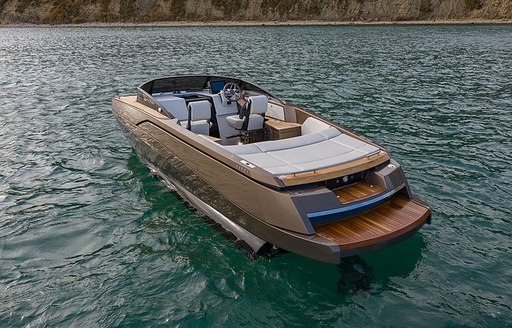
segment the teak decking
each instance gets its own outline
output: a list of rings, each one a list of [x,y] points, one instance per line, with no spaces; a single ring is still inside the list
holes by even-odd
[[[430,210],[426,207],[419,204],[412,200],[398,196],[370,211],[357,215],[353,217],[315,226],[316,233],[321,236],[339,245],[343,249],[350,249],[362,247],[387,241],[399,236],[420,226],[426,221],[430,214]]]
[[[333,190],[342,204],[348,204],[357,201],[364,200],[381,193],[385,191],[383,187],[372,185],[365,181],[363,181],[351,185]]]
[[[167,119],[169,118],[165,115],[137,101],[137,97],[135,96],[122,96],[124,97],[119,97],[119,100],[125,103],[144,111],[145,112],[155,117],[162,119]]]

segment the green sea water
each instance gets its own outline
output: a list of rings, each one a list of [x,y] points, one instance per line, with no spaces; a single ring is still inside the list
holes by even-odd
[[[512,25],[462,25],[444,26],[113,28],[0,28],[0,327],[94,327],[131,326],[207,327],[512,327]],[[433,223],[399,245],[346,260],[338,267],[287,253],[252,260],[152,176],[135,155],[110,111],[113,96],[133,94],[136,86],[150,79],[166,75],[203,73],[236,76],[255,82],[281,97],[320,114],[382,144],[403,165],[413,192],[432,206]]]

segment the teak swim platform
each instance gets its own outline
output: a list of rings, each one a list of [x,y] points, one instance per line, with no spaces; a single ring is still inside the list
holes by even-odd
[[[281,100],[255,84],[237,78],[203,75],[169,77],[151,80],[138,87],[136,96],[114,97],[112,107],[121,127],[142,161],[191,204],[227,229],[258,253],[267,252],[270,248],[275,247],[328,263],[339,263],[341,258],[383,248],[394,244],[412,235],[425,223],[430,223],[431,212],[428,206],[412,195],[401,167],[383,147],[315,114]]]

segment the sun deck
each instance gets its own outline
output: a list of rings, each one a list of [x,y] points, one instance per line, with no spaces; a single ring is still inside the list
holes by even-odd
[[[334,127],[330,127],[326,125],[325,129],[295,137],[283,140],[265,141],[247,145],[225,146],[226,149],[253,164],[262,168],[272,174],[294,174],[321,169],[351,162],[364,158],[370,157],[380,152],[379,148],[342,133]]]

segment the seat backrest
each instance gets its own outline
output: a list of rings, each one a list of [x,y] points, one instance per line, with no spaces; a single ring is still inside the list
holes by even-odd
[[[188,119],[188,112],[186,103],[184,99],[179,97],[173,96],[161,96],[156,99],[159,104],[163,107],[164,111],[171,115],[179,121]]]
[[[267,111],[265,115],[267,117],[271,117],[282,121],[286,121],[285,118],[285,114],[284,107],[282,106],[271,103],[269,103]]]
[[[301,135],[305,135],[308,134],[322,131],[327,129],[331,126],[313,117],[308,117],[301,126]]]
[[[211,118],[211,106],[210,102],[206,100],[191,102],[188,105],[188,109],[189,107],[191,121],[204,120],[210,120]]]
[[[266,113],[268,106],[268,100],[267,96],[263,95],[258,95],[260,96],[252,96],[248,98],[248,106],[251,114],[262,114]]]
[[[240,116],[243,116],[244,121],[240,130],[245,131],[249,131],[263,129],[264,123],[264,114],[266,113],[268,105],[268,98],[262,94],[258,96],[252,96],[248,98],[246,110],[241,110]],[[249,112],[249,114],[246,113]]]
[[[209,101],[205,100],[201,101],[190,102],[188,105],[189,114],[189,118],[186,125],[187,129],[197,134],[209,135],[211,114],[211,106]]]

